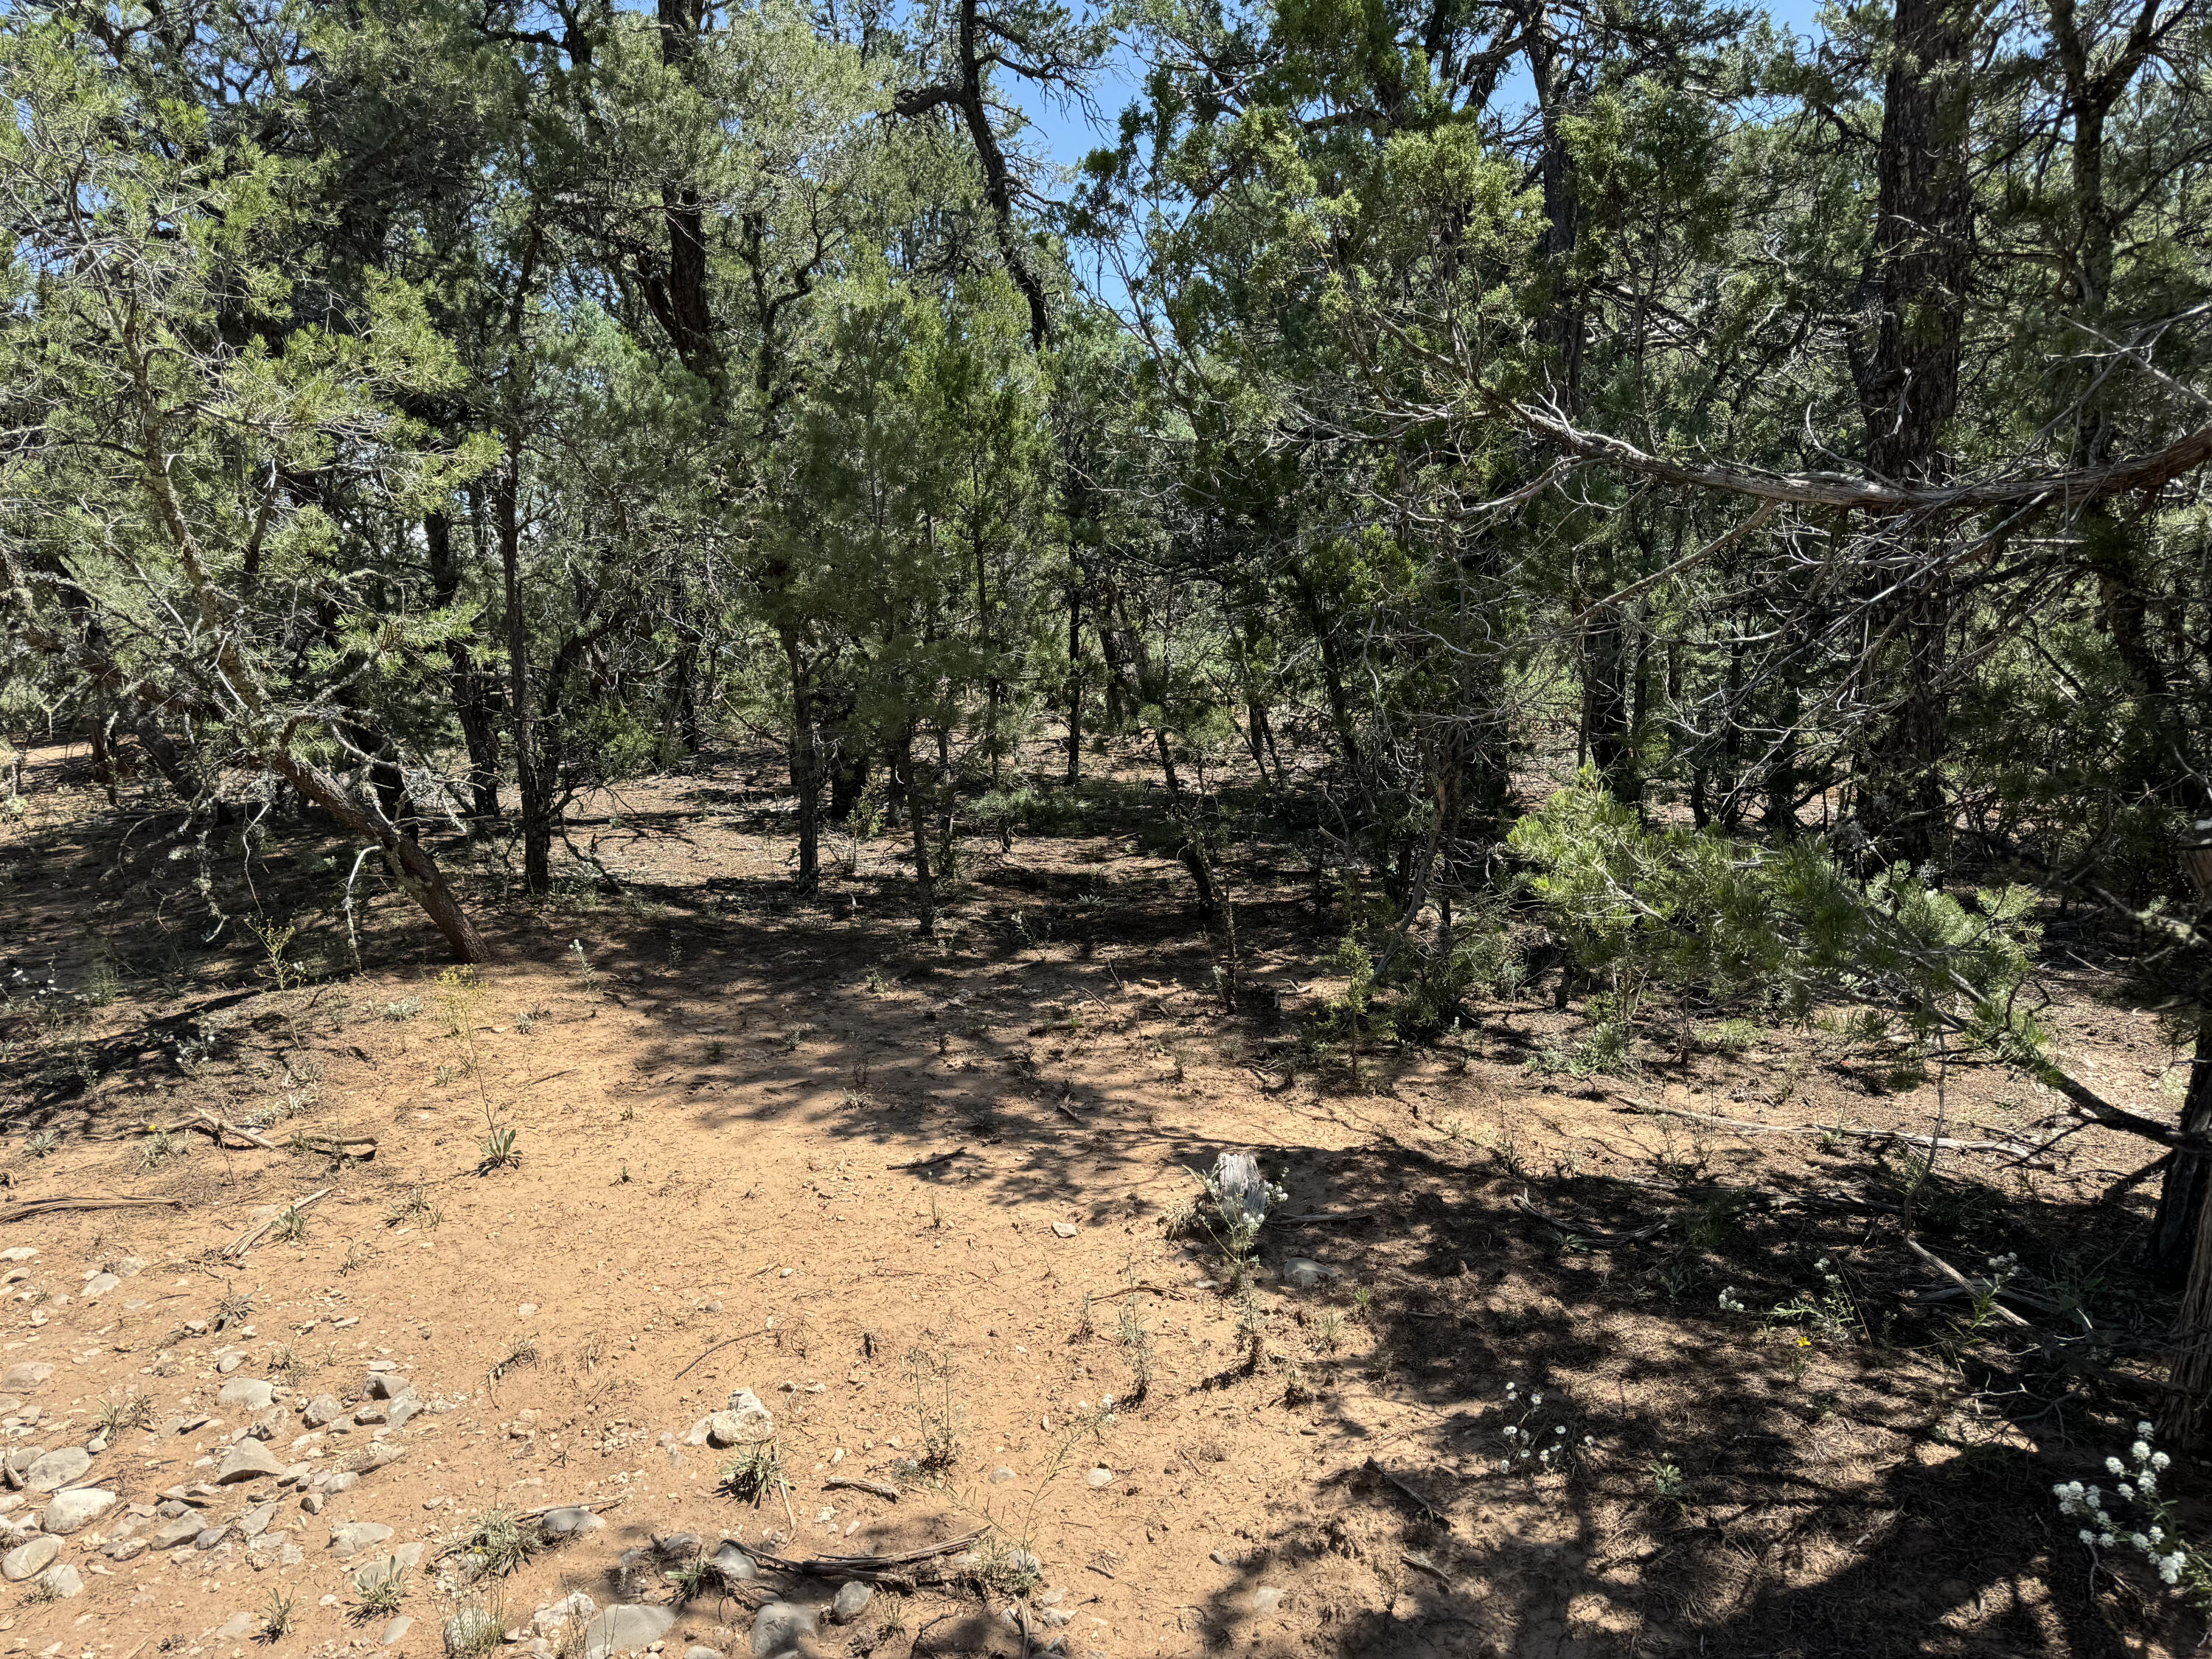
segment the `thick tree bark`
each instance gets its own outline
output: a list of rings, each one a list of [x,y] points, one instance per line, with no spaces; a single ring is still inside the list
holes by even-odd
[[[531,685],[528,627],[520,570],[520,456],[513,438],[489,491],[502,575],[505,640],[507,655],[509,712],[518,788],[520,826],[524,840],[524,890],[536,897],[550,892],[550,849],[553,835],[555,770],[543,755]]]
[[[465,634],[457,634],[448,643],[448,681],[470,763],[471,817],[480,823],[495,823],[499,817],[499,740],[493,681],[475,665],[476,626],[473,620]],[[459,598],[462,571],[454,552],[450,519],[444,513],[432,513],[424,518],[426,548],[434,601],[441,609],[452,606]]]
[[[797,802],[798,835],[796,885],[801,894],[813,894],[819,887],[818,825],[821,787],[820,750],[810,670],[798,632],[787,626],[781,634],[791,682],[792,718],[788,766]]]

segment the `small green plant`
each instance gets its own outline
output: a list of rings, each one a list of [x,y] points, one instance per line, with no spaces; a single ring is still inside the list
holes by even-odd
[[[1078,1342],[1089,1341],[1097,1336],[1093,1296],[1086,1291],[1082,1296],[1079,1307],[1078,1316],[1071,1340]]]
[[[1364,1322],[1370,1317],[1373,1300],[1372,1286],[1362,1285],[1355,1288],[1352,1293],[1352,1312],[1353,1317]]]
[[[1260,1234],[1272,1209],[1284,1202],[1287,1195],[1281,1184],[1267,1182],[1256,1158],[1250,1155],[1223,1153],[1211,1173],[1191,1172],[1204,1188],[1204,1197],[1191,1212],[1190,1223],[1213,1240],[1221,1251],[1228,1268],[1228,1283],[1232,1289],[1245,1283]]]
[[[722,1489],[740,1500],[757,1504],[781,1481],[782,1476],[779,1454],[774,1441],[766,1441],[741,1448],[722,1467],[720,1478]]]
[[[504,1644],[507,1618],[503,1602],[496,1598],[483,1601],[471,1600],[459,1602],[442,1624],[443,1650],[447,1659],[471,1659],[496,1651]],[[582,1621],[570,1620],[570,1624],[580,1629]]]
[[[479,1174],[486,1174],[501,1168],[519,1168],[522,1159],[518,1149],[518,1131],[513,1126],[491,1127],[480,1144]]]
[[[1848,1340],[1862,1332],[1863,1322],[1840,1275],[1834,1269],[1829,1257],[1822,1256],[1814,1264],[1823,1282],[1818,1292],[1805,1292],[1774,1306],[1771,1316],[1777,1322],[1806,1322],[1818,1334],[1837,1340]]]
[[[151,1396],[134,1389],[122,1395],[110,1397],[101,1402],[95,1417],[99,1435],[111,1441],[125,1429],[149,1427],[153,1423],[155,1406]]]
[[[676,1603],[680,1606],[719,1591],[722,1586],[722,1574],[705,1554],[695,1554],[692,1558],[668,1571],[665,1577],[674,1586]]]
[[[434,1068],[434,1085],[441,1088],[447,1087],[468,1073],[469,1067],[464,1065],[448,1063],[441,1065]]]
[[[383,1006],[380,1017],[386,1021],[395,1023],[405,1023],[416,1018],[421,1011],[421,999],[410,998],[386,1003]]]
[[[307,1378],[308,1367],[293,1346],[283,1345],[272,1349],[267,1368],[269,1377],[285,1390],[296,1392]]]
[[[356,1583],[356,1597],[352,1611],[356,1619],[363,1623],[396,1614],[405,1599],[405,1568],[396,1565],[387,1572]]]
[[[1243,1368],[1248,1374],[1256,1370],[1266,1357],[1266,1333],[1270,1317],[1255,1287],[1248,1283],[1239,1290],[1237,1304],[1236,1334],[1244,1353]]]
[[[1133,1304],[1125,1301],[1117,1323],[1116,1336],[1130,1370],[1131,1382],[1122,1403],[1133,1407],[1142,1403],[1148,1395],[1155,1373],[1155,1356],[1150,1331],[1143,1324]]]
[[[947,1357],[918,1346],[909,1351],[904,1366],[913,1395],[912,1409],[916,1421],[921,1455],[915,1461],[924,1471],[942,1472],[957,1462],[963,1414],[956,1396],[954,1369]]]
[[[1595,1437],[1584,1430],[1582,1417],[1564,1391],[1553,1390],[1551,1405],[1547,1407],[1547,1391],[1537,1389],[1523,1394],[1516,1383],[1508,1382],[1502,1411],[1511,1419],[1500,1431],[1507,1449],[1498,1467],[1499,1472],[1534,1475],[1570,1473],[1595,1446]]]
[[[41,1573],[32,1583],[23,1598],[26,1604],[36,1606],[52,1604],[60,1599],[59,1587],[52,1578],[52,1570],[49,1569],[46,1572]]]
[[[1648,1466],[1647,1471],[1654,1496],[1663,1501],[1679,1503],[1686,1488],[1686,1481],[1681,1469],[1664,1454]]]
[[[93,1007],[104,1007],[112,1003],[120,996],[122,988],[119,976],[113,962],[103,957],[94,964],[88,979],[85,1000]]]
[[[374,1258],[358,1240],[350,1243],[346,1255],[342,1260],[337,1270],[341,1276],[349,1276],[370,1265]]]
[[[587,989],[597,989],[604,977],[592,965],[580,939],[573,939],[569,952],[571,966],[580,982]]]
[[[405,1198],[395,1201],[386,1212],[386,1224],[391,1226],[408,1225],[434,1229],[442,1223],[442,1211],[429,1197],[424,1187],[418,1185],[412,1188]]]
[[[1759,1028],[1750,1019],[1735,1018],[1723,1020],[1698,1028],[1696,1036],[1697,1045],[1706,1052],[1735,1057],[1757,1046],[1761,1037]]]
[[[505,1506],[495,1505],[482,1512],[449,1543],[447,1553],[461,1556],[464,1570],[473,1578],[506,1577],[526,1565],[538,1551],[539,1539],[536,1528]]]
[[[1323,1352],[1330,1355],[1335,1354],[1342,1346],[1344,1333],[1342,1316],[1333,1310],[1322,1313],[1315,1322],[1316,1341]]]
[[[274,1242],[300,1243],[306,1240],[307,1230],[306,1215],[295,1206],[289,1206],[279,1212],[271,1228],[270,1236]]]
[[[294,1598],[280,1590],[272,1590],[264,1603],[261,1620],[263,1638],[271,1643],[277,1642],[291,1632],[295,1622]]]
[[[27,1136],[25,1144],[26,1151],[31,1158],[41,1159],[50,1155],[57,1149],[59,1139],[59,1131],[47,1128]]]
[[[150,1126],[140,1151],[140,1162],[143,1168],[149,1171],[158,1170],[165,1163],[179,1153],[182,1143],[166,1126]]]
[[[435,990],[449,1037],[462,1038],[471,1035],[489,989],[473,966],[462,965],[446,969],[436,977]]]
[[[253,1293],[238,1293],[231,1281],[226,1280],[226,1293],[217,1301],[213,1324],[214,1330],[219,1332],[242,1325],[252,1318],[253,1309]]]
[[[1734,1194],[1722,1194],[1692,1212],[1684,1224],[1684,1235],[1689,1244],[1700,1250],[1717,1251],[1724,1246],[1735,1230],[1739,1212],[1739,1201]]]

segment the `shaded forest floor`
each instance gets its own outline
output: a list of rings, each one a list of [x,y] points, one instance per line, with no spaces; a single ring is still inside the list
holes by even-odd
[[[975,840],[934,945],[915,938],[893,836],[864,845],[815,901],[793,899],[770,757],[623,790],[572,832],[623,886],[565,863],[561,898],[531,907],[453,853],[497,960],[480,1000],[453,999],[416,915],[363,869],[356,958],[339,904],[354,852],[305,823],[273,823],[250,854],[225,830],[197,852],[151,796],[111,807],[72,755],[34,754],[26,812],[0,823],[2,1206],[100,1194],[177,1201],[10,1220],[0,1346],[12,1486],[39,1450],[100,1443],[81,1478],[118,1502],[60,1546],[82,1590],[52,1598],[47,1573],[0,1587],[0,1649],[46,1655],[239,1654],[278,1595],[294,1613],[276,1651],[435,1653],[461,1559],[441,1547],[488,1506],[600,1505],[604,1527],[534,1557],[500,1586],[508,1626],[574,1589],[605,1604],[672,1601],[654,1539],[733,1537],[785,1554],[903,1551],[991,1528],[988,1583],[892,1589],[811,1639],[823,1653],[1068,1655],[2118,1654],[2190,1650],[2203,1626],[2122,1565],[2098,1572],[2049,1497],[2054,1480],[2094,1477],[2156,1406],[2154,1347],[2172,1307],[2131,1266],[2155,1188],[2148,1144],[2090,1129],[2039,1158],[1946,1152],[1920,1198],[1917,1235],[1966,1272],[2014,1252],[2039,1302],[2024,1325],[1942,1298],[1898,1237],[1911,1151],[1880,1137],[1747,1133],[1639,1108],[1840,1129],[1926,1128],[1936,1095],[1827,1033],[1720,1025],[1626,1077],[1572,1074],[1580,1019],[1540,985],[1447,1039],[1317,1068],[1296,1063],[1338,930],[1295,852],[1255,831],[1228,862],[1253,1012],[1224,1013],[1181,870],[1131,848],[1153,806],[1136,772],[1087,786],[1051,833]],[[2154,1018],[2116,1005],[2098,940],[2054,921],[2046,944],[2061,1052],[2112,1099],[2170,1115],[2179,1073]],[[1218,1153],[1250,1150],[1289,1192],[1240,1295],[1213,1244],[1176,1229]],[[746,1387],[775,1413],[788,1493],[740,1501],[692,1426]],[[1971,1141],[2030,1136],[2063,1103],[1996,1067],[1955,1066],[1944,1080],[1949,1133]],[[689,1599],[659,1641],[741,1653],[764,1585]],[[425,1403],[410,1422],[309,1429],[300,1406],[362,1403],[373,1362]],[[419,1541],[400,1608],[363,1617],[351,1572]],[[292,1476],[212,1484],[257,1415]],[[1553,1474],[1503,1469],[1509,1425],[1560,1449]],[[281,986],[246,918],[296,919]],[[520,1165],[477,1173],[489,1123],[514,1128]],[[202,1111],[273,1143],[223,1148],[186,1124]],[[1033,1552],[1042,1582],[1013,1613],[1010,1551]],[[375,1140],[373,1158],[331,1157],[297,1136]],[[248,1248],[224,1248],[310,1194],[327,1193]],[[0,1526],[24,1527],[46,1500],[18,1491]],[[826,1603],[835,1577],[779,1585]]]

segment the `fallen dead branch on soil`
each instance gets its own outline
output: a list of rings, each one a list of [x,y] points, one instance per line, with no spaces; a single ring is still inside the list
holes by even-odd
[[[766,1328],[761,1330],[745,1333],[718,1342],[712,1346],[675,1375],[679,1379],[707,1358],[722,1349],[754,1337],[769,1334]]]
[[[823,1480],[824,1490],[847,1489],[865,1492],[893,1502],[898,1501],[901,1496],[900,1489],[890,1483],[876,1481],[856,1477],[832,1476]]]
[[[1449,1517],[1443,1508],[1425,1497],[1404,1480],[1392,1473],[1377,1460],[1370,1456],[1364,1466],[1368,1472],[1404,1496],[1415,1505],[1418,1515],[1449,1528]]]
[[[149,1122],[141,1132],[148,1133],[194,1130],[208,1133],[219,1146],[300,1152],[364,1159],[374,1156],[379,1144],[375,1138],[366,1136],[333,1136],[300,1132],[285,1143],[276,1143],[251,1127],[227,1121],[202,1109],[192,1117],[166,1127]]]
[[[1665,1218],[1630,1232],[1614,1233],[1571,1225],[1544,1212],[1533,1203],[1524,1191],[1512,1200],[1514,1207],[1565,1235],[1597,1243],[1608,1245],[1644,1242],[1656,1236],[1671,1224]]]
[[[1990,1286],[1977,1285],[1955,1268],[1907,1236],[1902,1240],[1909,1251],[1925,1265],[1939,1272],[1966,1294],[1979,1299],[1989,1295]],[[2030,1328],[2030,1322],[1991,1298],[1990,1304],[1992,1311],[2010,1324],[2023,1328]]]
[[[1356,1222],[1373,1218],[1377,1212],[1372,1210],[1346,1212],[1316,1212],[1299,1215],[1269,1218],[1273,1224],[1285,1226]]]
[[[301,1211],[326,1197],[334,1188],[325,1188],[276,1210],[268,1217],[223,1248],[221,1255],[240,1261],[254,1244],[287,1214]]]
[[[949,1152],[911,1162],[887,1166],[889,1170],[911,1170],[937,1166],[969,1154],[969,1149],[964,1146]]]
[[[1632,1097],[1623,1097],[1624,1103],[1636,1113],[1679,1119],[1731,1130],[1741,1133],[1784,1133],[1899,1141],[1948,1151],[2003,1154],[2018,1158],[2032,1158],[2043,1149],[2038,1146],[2014,1141],[1971,1141],[1903,1130],[1865,1128],[1839,1125],[1770,1124],[1650,1103]]]
[[[185,1208],[184,1200],[173,1198],[119,1195],[56,1195],[26,1201],[0,1212],[0,1224],[9,1224],[47,1215],[66,1212],[153,1206]]]
[[[950,1540],[892,1555],[827,1555],[793,1559],[776,1556],[738,1541],[738,1546],[759,1565],[793,1574],[834,1577],[910,1579],[913,1575],[897,1572],[896,1569],[921,1565],[964,1549],[985,1535],[988,1527]]]

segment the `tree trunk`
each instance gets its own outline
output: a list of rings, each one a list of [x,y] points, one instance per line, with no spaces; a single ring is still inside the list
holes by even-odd
[[[1079,781],[1083,684],[1081,671],[1081,592],[1079,584],[1071,582],[1068,598],[1069,630],[1067,656],[1067,703],[1065,782],[1072,787]]]
[[[812,894],[819,886],[818,824],[820,786],[820,750],[817,733],[811,683],[800,641],[795,629],[787,627],[781,630],[781,640],[791,678],[792,725],[789,750],[789,769],[798,805],[797,890],[802,894]]]
[[[498,795],[499,738],[493,682],[476,664],[477,625],[473,619],[465,633],[457,634],[448,641],[448,679],[470,764],[471,817],[478,824],[496,823],[500,814]],[[452,606],[459,597],[462,571],[453,550],[451,522],[443,512],[427,514],[422,520],[434,602],[442,609]]]
[[[927,798],[921,784],[915,751],[913,727],[909,725],[901,732],[899,769],[904,779],[915,861],[918,931],[923,939],[934,938],[936,918],[934,882],[928,844],[930,813],[926,804]]]
[[[2155,1273],[2172,1283],[2187,1268],[2193,1276],[2199,1270],[2196,1263],[2198,1249],[2197,1234],[2208,1195],[2212,1194],[2212,1158],[2201,1152],[2175,1149],[2164,1180],[2147,1250],[2148,1264]],[[2212,1135],[2212,1009],[2200,1016],[2192,1067],[2179,1127],[2185,1135]]]
[[[541,753],[530,684],[528,629],[520,568],[520,454],[511,436],[507,453],[495,477],[491,495],[503,582],[505,635],[508,661],[508,691],[524,854],[524,886],[529,895],[541,897],[550,891],[550,847],[553,836],[553,782]]]

